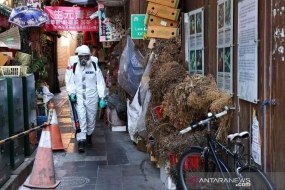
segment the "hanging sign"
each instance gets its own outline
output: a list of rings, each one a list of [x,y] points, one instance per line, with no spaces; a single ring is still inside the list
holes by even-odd
[[[131,17],[131,38],[134,39],[143,39],[143,35],[146,34],[147,30],[145,26],[144,22],[146,15],[144,14],[132,14]]]
[[[26,2],[26,6],[35,8],[39,8],[40,10],[41,6],[41,1],[39,0],[27,0]]]
[[[190,75],[197,73],[198,74],[204,75],[204,10],[203,8],[199,8],[188,13],[189,17],[189,37],[188,41],[189,49],[188,47],[189,53],[188,52],[189,57],[189,61],[188,66]]]
[[[190,32],[188,31],[190,31],[189,18],[188,13],[184,13],[184,27],[185,43],[185,62],[186,62],[188,66],[190,66],[189,61],[189,36]]]
[[[115,23],[111,22],[110,18],[106,14],[107,7],[105,7],[102,3],[98,3],[98,12],[100,30],[99,31],[100,42],[113,41],[120,41],[123,30],[122,26],[119,25]]]
[[[233,36],[233,0],[218,0],[217,5],[217,48],[216,50],[217,58],[216,62],[217,66],[217,84],[219,88],[219,89],[224,90],[230,94],[234,93],[233,92]]]
[[[45,26],[46,31],[89,31],[98,32],[99,30],[99,23],[97,18],[93,19],[89,19],[91,15],[98,10],[97,8],[77,7],[73,7],[51,6],[45,6],[44,10],[49,16],[50,21],[46,23],[45,22],[44,28]]]
[[[237,72],[238,81],[237,85],[238,93],[239,98],[253,103],[258,103],[258,41],[259,37],[258,32],[258,0],[244,0],[242,1],[238,1],[238,28],[237,32],[238,38],[238,73]]]

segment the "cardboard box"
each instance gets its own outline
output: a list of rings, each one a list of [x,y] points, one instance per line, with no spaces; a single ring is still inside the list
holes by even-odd
[[[147,0],[147,1],[163,5],[170,7],[177,8],[179,3],[179,0]]]
[[[0,54],[0,66],[4,66],[7,61],[8,61],[8,57],[4,55],[1,53]]]
[[[7,55],[11,57],[13,57],[13,52],[0,52],[4,55]]]
[[[179,34],[179,29],[177,28],[168,27],[158,26],[148,26],[147,35],[147,37],[159,38],[170,39],[172,37],[178,36]]]
[[[146,25],[151,26],[159,26],[170,27],[177,28],[178,24],[178,22],[176,21],[171,20],[164,18],[159,17],[152,15],[148,15],[147,13],[146,17],[147,17],[146,23],[147,21]]]
[[[155,3],[149,2],[147,8],[146,14],[148,14],[164,18],[177,21],[179,17],[180,13],[180,9],[171,8],[166,6],[157,4]]]

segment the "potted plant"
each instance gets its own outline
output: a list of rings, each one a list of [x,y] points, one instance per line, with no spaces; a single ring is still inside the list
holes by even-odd
[[[41,91],[41,83],[45,81],[45,80],[48,76],[48,73],[46,69],[47,62],[47,58],[45,57],[40,57],[37,52],[37,51],[34,50],[33,53],[33,57],[32,62],[29,66],[28,71],[28,73],[33,73],[35,77],[36,85],[36,89],[37,91]]]

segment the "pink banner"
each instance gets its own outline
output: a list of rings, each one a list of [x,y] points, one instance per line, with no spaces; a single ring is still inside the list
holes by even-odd
[[[49,16],[50,21],[46,23],[45,24],[44,28],[45,26],[46,31],[89,31],[98,32],[99,30],[99,25],[98,18],[92,19],[91,21],[90,16],[91,15],[99,9],[97,8],[77,7],[73,7],[51,6],[45,6],[44,10]]]

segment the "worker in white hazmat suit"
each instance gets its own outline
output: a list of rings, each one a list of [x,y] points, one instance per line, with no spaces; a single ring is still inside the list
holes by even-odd
[[[73,70],[71,80],[67,85],[67,91],[70,98],[71,102],[77,102],[76,108],[79,119],[81,131],[76,137],[78,142],[78,152],[84,152],[86,144],[92,144],[92,134],[95,128],[96,116],[98,107],[99,97],[100,99],[100,106],[106,104],[104,99],[105,97],[105,91],[106,87],[104,78],[100,69],[98,66],[98,59],[95,57],[91,57],[89,46],[83,45],[79,49],[78,56],[79,62],[73,65]]]
[[[71,86],[67,84],[74,81],[72,80],[71,80],[73,69],[73,67],[74,63],[79,62],[78,53],[80,47],[81,46],[77,47],[75,51],[75,55],[70,57],[68,62],[68,66],[67,66],[65,74],[65,83],[67,88]],[[75,123],[73,114],[70,100],[69,99],[70,114],[72,123],[72,126],[75,130]]]

